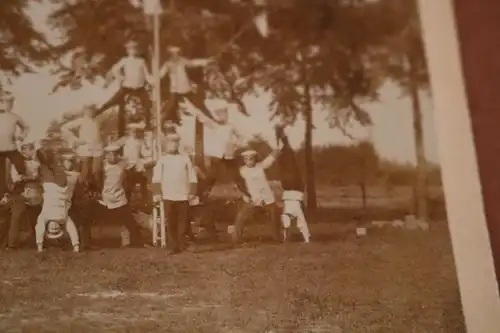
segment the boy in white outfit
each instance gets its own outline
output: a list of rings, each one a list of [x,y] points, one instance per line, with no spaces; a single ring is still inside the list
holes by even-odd
[[[181,252],[185,246],[185,236],[189,221],[189,202],[195,198],[197,181],[196,172],[189,156],[180,153],[179,149],[180,145],[180,136],[172,133],[165,136],[165,154],[159,158],[153,170],[153,193],[155,202],[163,201],[167,225],[168,243],[171,248],[170,254],[176,254]]]
[[[70,205],[70,197],[68,191],[68,178],[63,166],[60,152],[56,152],[51,165],[41,165],[41,180],[44,193],[43,198],[42,211],[38,217],[35,229],[36,241],[38,252],[44,251],[43,243],[45,238],[52,239],[58,239],[62,237],[65,229],[71,241],[74,253],[80,251],[78,231],[73,220],[69,217],[68,212]]]
[[[252,215],[256,207],[262,207],[267,213],[273,226],[275,240],[281,241],[281,227],[274,193],[267,178],[265,172],[275,161],[279,151],[277,150],[260,162],[257,161],[257,152],[254,150],[247,150],[242,153],[244,164],[240,169],[239,188],[243,193],[243,199],[244,203],[239,212],[236,218],[235,227],[233,234],[233,240],[236,244],[241,241],[244,225]]]

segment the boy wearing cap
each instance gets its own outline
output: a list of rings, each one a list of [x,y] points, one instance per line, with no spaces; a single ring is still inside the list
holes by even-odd
[[[97,115],[116,105],[120,105],[119,126],[119,131],[121,136],[125,123],[125,96],[135,96],[139,98],[144,109],[146,126],[150,126],[151,110],[151,103],[149,95],[146,89],[146,85],[151,79],[145,59],[139,56],[138,49],[138,43],[134,41],[129,41],[125,44],[126,56],[120,59],[113,67],[110,74],[114,78],[120,80],[121,86],[118,92],[107,102],[98,109]]]
[[[141,241],[141,236],[140,229],[135,220],[127,198],[124,184],[126,172],[126,163],[119,158],[119,151],[121,147],[119,144],[113,143],[106,147],[105,151],[106,153],[103,170],[102,196],[101,205],[105,207],[105,215],[108,220],[113,220],[120,221],[130,234],[130,245],[143,247],[144,245]]]
[[[165,119],[176,124],[181,124],[179,105],[185,98],[203,113],[203,115],[214,121],[212,114],[205,104],[205,94],[199,87],[195,87],[194,83],[189,78],[187,71],[188,68],[205,67],[211,63],[213,59],[187,59],[181,55],[181,49],[177,46],[168,47],[169,59],[162,67],[160,71],[160,78],[168,74],[170,87],[170,97],[166,105],[166,112]]]
[[[165,141],[165,154],[159,158],[153,170],[153,193],[155,202],[163,201],[167,223],[168,243],[171,248],[171,254],[176,254],[181,252],[185,246],[185,238],[189,220],[189,202],[195,198],[197,181],[196,172],[189,156],[179,153],[180,142],[180,138],[178,134],[166,134]]]
[[[123,155],[123,159],[125,163],[126,181],[125,188],[128,200],[131,201],[131,196],[137,184],[140,184],[142,197],[146,199],[148,195],[147,182],[143,160],[142,149],[144,145],[144,141],[139,136],[138,131],[143,128],[137,124],[132,123],[127,125],[127,135],[122,138],[114,142],[122,147]]]
[[[14,98],[12,94],[1,89],[0,90],[0,164],[5,165],[7,158],[14,166],[20,176],[24,177],[26,173],[24,159],[17,148],[16,137],[22,141],[28,135],[29,127],[25,121],[18,115],[12,112]],[[6,180],[6,177],[0,177],[0,199],[2,199],[7,192],[8,188]],[[21,130],[18,136],[16,134],[18,126]]]
[[[95,191],[97,185],[100,181],[99,176],[101,165],[101,159],[103,152],[103,147],[99,122],[95,117],[95,105],[86,105],[84,109],[83,117],[70,122],[63,126],[62,131],[68,137],[69,141],[73,141],[82,164],[80,177],[80,181],[87,184],[90,190]],[[77,130],[78,134],[76,138],[71,132],[73,130]]]
[[[43,201],[41,213],[38,217],[35,232],[37,248],[38,252],[43,252],[45,246],[43,246],[45,238],[52,239],[60,239],[64,234],[64,227],[70,239],[75,253],[80,251],[79,237],[77,229],[73,220],[68,216],[68,212],[70,205],[70,199],[68,195],[68,178],[63,166],[61,152],[57,150],[50,159],[49,165],[43,164],[41,167],[41,180],[43,188]]]
[[[280,150],[275,151],[260,162],[257,161],[257,152],[254,150],[246,150],[241,154],[244,160],[244,164],[240,169],[240,188],[243,193],[243,205],[237,215],[235,223],[235,229],[233,235],[233,239],[237,244],[241,239],[244,225],[254,212],[255,207],[262,207],[268,214],[274,229],[274,237],[277,241],[281,239],[281,225],[279,219],[274,193],[266,176],[265,171],[274,163]]]

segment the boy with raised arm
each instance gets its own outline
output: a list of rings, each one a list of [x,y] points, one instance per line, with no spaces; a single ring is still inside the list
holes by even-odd
[[[176,254],[182,252],[186,245],[185,240],[185,236],[189,221],[189,201],[195,199],[197,181],[196,172],[189,156],[180,153],[179,149],[180,145],[180,138],[178,134],[171,133],[166,135],[165,140],[165,149],[164,154],[160,156],[154,168],[153,175],[153,193],[155,202],[163,201],[167,225],[168,243],[170,246],[170,254]]]
[[[148,91],[146,89],[147,83],[151,81],[147,65],[145,59],[139,56],[138,49],[138,43],[135,41],[129,41],[125,44],[126,56],[120,59],[113,67],[110,73],[113,79],[118,79],[121,83],[120,89],[112,98],[97,110],[97,115],[116,105],[120,105],[120,109],[119,122],[124,125],[125,114],[124,113],[125,99],[126,95],[138,97],[142,104],[145,118],[146,127],[150,127],[151,115],[151,103]]]
[[[275,240],[281,240],[281,227],[274,193],[266,176],[266,171],[275,161],[280,150],[276,150],[259,163],[257,160],[257,152],[254,150],[247,150],[242,153],[244,164],[240,169],[239,187],[243,194],[243,205],[237,215],[235,223],[235,229],[233,233],[233,241],[238,244],[241,240],[244,225],[253,213],[256,207],[262,207],[267,213],[273,226]]]
[[[177,46],[168,47],[169,59],[162,67],[160,71],[160,78],[168,74],[170,87],[170,96],[167,102],[165,120],[178,124],[181,124],[179,105],[185,99],[189,100],[194,106],[202,112],[202,114],[210,120],[215,121],[211,113],[205,104],[205,93],[189,79],[187,68],[204,67],[211,63],[212,59],[187,59],[181,55],[181,49]]]

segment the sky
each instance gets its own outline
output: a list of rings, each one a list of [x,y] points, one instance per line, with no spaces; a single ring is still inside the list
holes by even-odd
[[[42,138],[51,120],[58,118],[65,112],[77,109],[88,103],[102,103],[113,94],[117,87],[112,86],[104,90],[99,83],[92,85],[87,84],[80,90],[63,89],[51,95],[52,88],[56,82],[56,78],[50,75],[48,69],[41,69],[38,73],[25,74],[14,82],[12,90],[16,97],[15,112],[24,117],[31,127],[33,137]],[[385,158],[401,162],[415,162],[415,151],[412,124],[413,119],[410,99],[402,96],[396,85],[388,83],[380,90],[380,100],[375,103],[361,104],[373,118],[374,126],[368,129],[355,126],[348,131],[357,139],[368,139],[372,141],[380,155]],[[230,109],[230,121],[244,134],[258,133],[272,142],[272,128],[267,110],[270,96],[263,94],[258,97],[247,97],[244,101],[252,117],[247,118]],[[344,136],[339,130],[330,128],[325,120],[326,114],[324,110],[315,110],[314,120],[315,128],[313,135],[313,144],[318,145],[354,143],[351,139]],[[421,94],[426,158],[434,162],[438,162],[432,102],[428,94]],[[28,11],[36,27],[53,39],[57,37],[44,22],[51,9],[50,5],[43,3],[30,6]],[[298,147],[301,143],[304,136],[304,123],[299,120],[291,131],[291,141],[293,146]],[[194,139],[193,121],[188,119],[185,123],[182,134],[187,144]],[[208,130],[206,142],[210,143]]]

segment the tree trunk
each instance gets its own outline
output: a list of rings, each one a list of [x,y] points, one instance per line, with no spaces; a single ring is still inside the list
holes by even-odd
[[[422,114],[418,88],[415,83],[413,78],[413,68],[410,61],[410,96],[412,104],[414,137],[415,141],[416,161],[417,164],[416,169],[415,182],[416,212],[416,217],[426,222],[428,217],[426,180],[427,172],[427,162],[425,157],[423,129],[422,122]]]
[[[306,205],[308,213],[313,214],[317,211],[317,197],[316,192],[313,154],[312,131],[313,133],[312,110],[312,102],[310,94],[310,89],[309,84],[306,83],[304,87],[305,101],[306,105],[305,112],[305,123],[306,127],[305,132],[305,176],[306,194],[307,198]]]
[[[205,171],[205,167],[204,144],[204,128],[202,123],[201,123],[197,117],[196,116],[195,123],[195,148],[194,146],[195,154],[195,164],[203,171]]]

